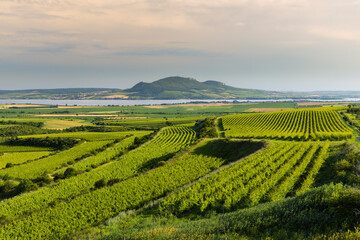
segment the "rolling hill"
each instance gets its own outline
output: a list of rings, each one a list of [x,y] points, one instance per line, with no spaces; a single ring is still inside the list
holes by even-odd
[[[351,97],[360,97],[360,92],[356,91],[331,91],[297,92],[268,91],[264,90],[240,88],[229,86],[221,82],[212,80],[201,82],[193,78],[188,78],[175,76],[161,79],[150,83],[144,82],[140,82],[131,88],[127,89],[105,88],[74,88],[52,89],[9,90],[0,90],[0,99],[91,99],[200,99],[283,99],[287,98],[300,99],[335,99]]]
[[[272,98],[285,97],[285,94],[278,92],[238,88],[228,86],[220,82],[211,80],[203,82],[200,82],[193,78],[175,77],[169,77],[150,83],[140,82],[133,87],[124,91],[131,96],[145,98],[172,99],[190,98],[191,99],[215,99],[250,98]]]

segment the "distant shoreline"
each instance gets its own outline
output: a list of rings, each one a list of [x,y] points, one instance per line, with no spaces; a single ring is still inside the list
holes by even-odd
[[[163,105],[186,104],[192,104],[215,103],[256,103],[279,102],[360,102],[360,98],[344,98],[340,99],[327,99],[329,100],[321,99],[256,99],[252,100],[248,99],[208,99],[204,100],[194,99],[188,99],[166,100],[63,100],[41,99],[0,99],[0,104],[38,104],[43,105],[76,106],[117,106],[125,106],[148,105]]]

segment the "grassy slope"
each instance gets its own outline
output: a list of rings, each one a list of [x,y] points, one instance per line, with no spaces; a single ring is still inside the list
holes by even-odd
[[[324,238],[337,233],[342,240],[344,236],[338,232],[346,232],[348,229],[353,230],[359,223],[359,219],[355,213],[360,207],[360,190],[339,184],[337,185],[327,185],[307,192],[296,197],[259,205],[248,209],[239,210],[231,213],[221,214],[216,214],[203,219],[190,221],[183,219],[178,219],[172,216],[155,216],[144,214],[139,215],[126,213],[120,214],[117,219],[108,222],[107,226],[103,228],[98,236],[105,235],[108,230],[112,233],[102,239],[118,239],[124,236],[128,239],[226,239],[263,239],[267,237],[267,239],[311,239],[316,236]],[[356,233],[349,233],[349,237]]]

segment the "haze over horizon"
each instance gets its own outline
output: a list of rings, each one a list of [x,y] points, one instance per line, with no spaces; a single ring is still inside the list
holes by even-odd
[[[284,91],[349,90],[360,90],[360,69],[357,64],[360,60],[360,29],[358,25],[360,21],[360,0],[276,0],[220,0],[216,1],[168,0],[123,0],[119,1],[81,0],[76,1],[60,0],[2,0],[0,4],[0,89],[66,88],[87,87],[116,88],[129,88],[141,81],[150,82],[169,76],[192,77],[200,81],[215,80],[234,87]]]

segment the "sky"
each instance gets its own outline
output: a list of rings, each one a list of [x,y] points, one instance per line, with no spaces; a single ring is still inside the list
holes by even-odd
[[[354,0],[151,0],[0,0],[0,89],[67,88],[84,87],[128,88],[141,81],[150,82],[169,76],[193,77],[200,81],[217,80],[236,87],[272,90],[307,91],[316,90],[360,90],[360,1]]]

